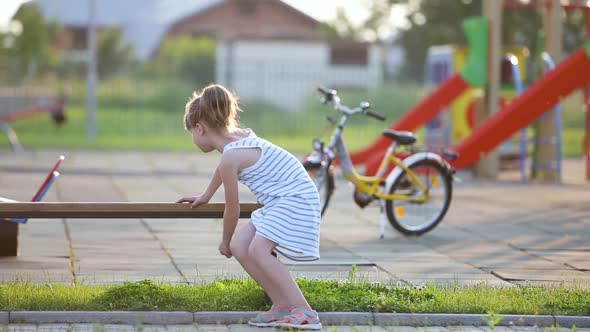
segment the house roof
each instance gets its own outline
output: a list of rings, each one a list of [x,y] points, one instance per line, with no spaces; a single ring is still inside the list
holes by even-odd
[[[123,41],[132,45],[136,55],[141,61],[149,58],[171,26],[181,19],[201,13],[223,2],[225,0],[94,0],[96,25],[100,27],[111,26],[118,26],[122,32]],[[30,3],[36,3],[40,8],[43,14],[47,19],[56,21],[65,26],[87,26],[88,22],[90,0],[34,0]],[[315,21],[314,19],[281,1],[286,6],[293,10],[297,14],[306,16]]]
[[[98,27],[115,26],[121,28],[123,40],[133,46],[136,56],[141,60],[148,59],[171,24],[188,13],[197,13],[225,1],[223,0],[99,0],[95,0],[95,21]],[[56,21],[65,26],[87,26],[88,22],[90,1],[70,0],[33,0],[40,8],[43,14],[47,19]]]

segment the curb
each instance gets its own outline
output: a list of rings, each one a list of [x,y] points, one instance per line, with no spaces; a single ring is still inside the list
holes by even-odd
[[[146,324],[169,325],[194,324],[218,324],[222,325],[237,324],[244,324],[259,312],[230,311],[226,312],[165,312],[143,311],[18,311],[14,312],[0,312],[0,324],[54,324],[59,323],[66,324],[85,323],[108,324]],[[488,318],[488,315],[478,314],[425,314],[391,313],[349,312],[320,312],[319,316],[324,325],[343,325],[347,326],[360,325],[391,326],[449,326],[453,325],[466,326],[479,326],[486,325],[484,318]],[[590,317],[586,316],[517,315],[496,315],[502,319],[496,326],[531,326],[544,327],[557,326],[570,328],[574,325],[579,328],[590,328]]]

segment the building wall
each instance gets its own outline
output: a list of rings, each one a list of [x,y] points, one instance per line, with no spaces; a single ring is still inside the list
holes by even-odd
[[[169,30],[168,35],[209,35],[221,39],[229,39],[239,37],[250,37],[279,38],[284,37],[309,39],[318,37],[318,22],[277,0],[227,0],[222,3],[204,11],[180,20]]]
[[[68,27],[64,27],[52,42],[53,48],[63,53],[61,55],[65,61],[66,60],[77,62],[86,62],[88,59],[87,48],[88,40],[87,42],[88,32],[86,26],[70,26]],[[98,41],[107,28],[97,27],[96,31],[97,37]]]
[[[302,108],[306,98],[313,94],[319,84],[329,87],[346,87],[369,88],[378,86],[383,80],[383,55],[379,45],[367,45],[366,64],[332,64],[330,43],[322,41],[279,41],[257,40],[240,40],[231,42],[218,42],[216,65],[216,81],[228,86],[236,91],[241,99],[262,101],[284,109],[294,111]]]

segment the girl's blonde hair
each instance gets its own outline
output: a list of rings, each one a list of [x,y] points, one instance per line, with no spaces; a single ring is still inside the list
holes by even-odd
[[[220,85],[215,84],[211,84],[199,92],[195,91],[185,107],[184,122],[185,129],[190,131],[198,123],[204,123],[214,129],[219,129],[239,126],[239,113],[241,110],[238,105],[238,98],[226,88]]]

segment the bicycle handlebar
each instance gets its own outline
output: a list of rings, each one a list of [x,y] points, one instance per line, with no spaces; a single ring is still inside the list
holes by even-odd
[[[381,121],[385,121],[386,119],[386,117],[384,115],[368,110],[364,113],[368,116],[370,116]]]
[[[327,89],[321,86],[319,86],[318,89],[318,91],[325,95],[325,103],[332,101],[334,97],[337,93],[337,91],[332,89]]]
[[[361,113],[379,120],[384,122],[387,118],[383,115],[369,110],[370,106],[369,104],[363,105],[365,102],[361,103],[361,106],[356,108],[352,109],[340,104],[340,98],[335,98],[337,95],[337,91],[333,89],[326,89],[325,87],[319,86],[318,91],[324,95],[322,102],[325,104],[332,102],[340,112],[350,115],[358,113]]]

